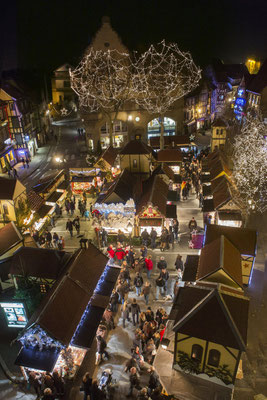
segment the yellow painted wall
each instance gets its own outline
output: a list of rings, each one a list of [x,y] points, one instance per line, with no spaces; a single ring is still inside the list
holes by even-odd
[[[192,347],[195,343],[203,347],[203,352],[202,359],[200,365],[201,369],[202,369],[204,360],[206,341],[201,339],[200,339],[192,337],[190,339],[189,336],[184,334],[178,333],[177,337],[178,339],[179,340],[188,337],[188,339],[184,340],[181,342],[177,342],[175,360],[177,363],[179,359],[178,355],[178,351],[182,351],[189,355],[189,357],[191,357]]]
[[[234,282],[231,278],[224,270],[221,269],[219,270],[207,277],[203,278],[203,280],[211,282],[214,282],[224,284],[238,289],[241,287]]]
[[[121,170],[126,169],[134,173],[135,172],[149,173],[150,169],[150,162],[147,156],[141,155],[124,155],[120,157]],[[137,166],[135,169],[133,166],[133,160],[137,160]]]
[[[13,201],[7,200],[0,200],[0,218],[3,219],[3,215],[4,215],[3,211],[3,207],[4,205],[6,206],[8,210],[8,214],[5,214],[5,220],[14,221],[16,221],[16,217],[14,205]]]
[[[254,257],[243,257],[242,255],[242,262],[241,260],[242,270],[242,278],[243,284],[248,285],[249,281],[249,279],[251,272]]]
[[[228,368],[233,376],[236,367],[237,361],[223,346],[215,343],[209,342],[208,345],[207,357],[206,361],[206,365],[208,365],[208,363],[209,351],[214,349],[215,350],[219,351],[221,354],[219,365],[223,365],[224,364],[228,365]],[[238,357],[239,350],[235,349],[228,347],[228,349],[237,357]],[[211,366],[209,367],[216,368],[212,366]]]
[[[226,134],[226,129],[221,127],[213,127],[212,130],[212,136],[211,151],[213,151],[217,145],[218,149],[221,145],[225,145],[227,133]],[[221,129],[223,129],[223,134],[219,133],[221,134],[217,135],[216,131],[218,128],[221,133]]]
[[[234,374],[237,362],[237,358],[239,353],[239,350],[233,348],[227,347],[233,354],[232,356],[222,345],[211,342],[208,342],[206,361],[205,366],[203,367],[204,360],[205,356],[206,345],[207,341],[198,338],[190,337],[184,334],[178,333],[177,336],[178,341],[179,339],[189,338],[177,343],[176,347],[175,362],[179,362],[178,351],[182,351],[186,353],[190,358],[192,351],[192,347],[195,343],[203,347],[203,353],[201,363],[200,365],[202,370],[203,368],[205,373],[205,368],[208,364],[209,350],[215,350],[219,351],[221,355],[220,357],[219,366],[226,364],[232,375]],[[215,369],[215,367],[211,366],[210,367]]]

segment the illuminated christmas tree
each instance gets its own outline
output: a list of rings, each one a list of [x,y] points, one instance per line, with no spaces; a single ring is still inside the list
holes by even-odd
[[[247,216],[253,212],[258,212],[263,213],[267,208],[267,143],[266,139],[267,133],[267,127],[258,116],[248,116],[241,129],[241,133],[236,138],[234,144],[234,159],[233,178],[236,185],[241,204]]]
[[[70,71],[71,85],[72,89],[76,92],[79,97],[80,106],[85,110],[92,112],[101,112],[107,119],[109,128],[110,144],[111,146],[113,143],[112,135],[113,131],[113,124],[117,117],[119,111],[122,107],[125,101],[130,99],[130,95],[132,64],[130,57],[127,53],[121,53],[116,50],[110,50],[104,51],[91,48],[88,54],[86,54],[76,69]]]
[[[160,148],[163,149],[164,123],[164,115],[175,101],[181,98],[196,88],[201,77],[201,73],[199,68],[194,63],[190,53],[185,53],[181,52],[176,44],[166,45],[164,40],[155,47],[152,44],[149,49],[137,59],[134,64],[134,69],[132,91],[136,94],[135,101],[151,114],[158,114],[161,128],[160,144]]]

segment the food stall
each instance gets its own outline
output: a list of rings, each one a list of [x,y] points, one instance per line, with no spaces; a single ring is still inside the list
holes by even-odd
[[[139,235],[146,229],[149,233],[151,231],[152,227],[156,230],[158,235],[160,235],[163,227],[168,221],[166,220],[167,216],[167,200],[169,189],[167,184],[157,175],[151,177],[148,183],[145,187],[143,194],[137,205],[137,228]]]
[[[136,213],[135,204],[133,199],[129,199],[126,203],[113,203],[109,204],[105,203],[95,203],[94,208],[96,210],[99,212],[99,216],[94,217],[92,225],[95,228],[99,229],[103,228],[111,235],[116,235],[120,229],[120,231],[127,235],[131,235],[135,222],[135,211]]]
[[[242,216],[240,212],[236,211],[218,211],[217,216],[217,224],[219,225],[235,227],[241,227],[242,225]]]
[[[98,168],[90,168],[69,168],[70,180],[71,190],[73,194],[81,194],[84,192],[89,192],[93,186],[100,189],[103,184],[104,173]]]
[[[81,249],[73,254],[68,267],[63,276],[61,275],[50,291],[46,295],[45,300],[41,303],[41,307],[31,317],[26,327],[19,335],[17,340],[22,346],[16,359],[15,364],[20,366],[26,379],[31,370],[38,371],[42,373],[46,371],[51,372],[57,370],[65,377],[71,379],[75,376],[88,350],[91,346],[104,311],[109,304],[110,296],[120,272],[120,267],[115,265],[111,266],[107,264],[108,258],[98,249],[90,243],[88,249]]]

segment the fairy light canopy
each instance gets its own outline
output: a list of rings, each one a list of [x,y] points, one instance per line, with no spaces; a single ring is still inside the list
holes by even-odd
[[[169,110],[173,102],[184,96],[196,88],[201,77],[201,71],[194,63],[190,53],[180,51],[176,43],[172,43],[167,45],[164,40],[155,46],[151,45],[149,49],[139,57],[136,57],[133,67],[134,71],[132,81],[132,91],[136,93],[135,100],[142,107],[152,114],[156,113],[162,115]]]
[[[76,69],[70,70],[71,88],[75,91],[79,98],[80,106],[92,112],[100,111],[106,114],[117,111],[129,97],[131,74],[131,67],[132,63],[129,54],[120,52],[116,50],[95,50],[91,48],[88,54],[86,54]]]
[[[236,137],[234,145],[234,160],[233,177],[241,200],[244,206],[246,213],[249,214],[252,212],[258,212],[262,213],[267,210],[267,133],[267,127],[259,116],[247,116],[244,124],[241,129],[241,133]]]

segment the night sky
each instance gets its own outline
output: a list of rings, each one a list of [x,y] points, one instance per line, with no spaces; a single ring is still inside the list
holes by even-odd
[[[247,57],[253,55],[264,60],[267,53],[267,26],[265,18],[267,10],[267,0],[189,0],[185,1],[175,0],[116,0],[72,0],[18,0],[7,2],[2,6],[1,19],[1,49],[2,60],[0,66],[3,69],[15,66],[22,68],[35,68],[49,72],[65,62],[76,64],[101,23],[101,17],[109,14],[113,28],[120,34],[124,44],[130,49],[144,50],[149,43],[156,43],[164,38],[168,41],[176,41],[182,50],[189,50],[197,63],[204,67],[213,57],[220,57],[226,62],[244,62]]]

